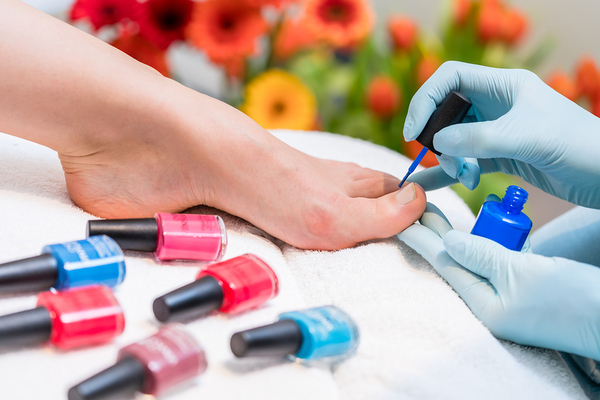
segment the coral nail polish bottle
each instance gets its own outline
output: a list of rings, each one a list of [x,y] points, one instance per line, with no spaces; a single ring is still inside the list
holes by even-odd
[[[124,330],[125,322],[123,311],[110,288],[102,285],[96,285],[72,289],[62,292],[50,291],[39,294],[36,309],[0,316],[0,345],[30,345],[49,341],[59,348],[64,349],[106,342],[121,334]]]
[[[254,255],[247,254],[211,265],[199,272],[194,282],[155,299],[153,306],[154,314],[158,320],[164,322],[176,319],[185,319],[205,315],[215,310],[225,313],[235,314],[263,303],[277,296],[279,288],[278,279],[273,270],[262,260]]]
[[[192,336],[179,326],[170,325],[161,329],[158,333],[143,340],[125,347],[119,351],[116,364],[71,388],[68,393],[68,400],[97,400],[107,398],[112,398],[116,395],[126,395],[138,391],[146,394],[159,395],[168,389],[202,374],[207,369],[207,361],[204,351]]]
[[[225,252],[227,241],[226,229],[220,216],[210,215],[157,213],[154,218],[102,220],[94,220],[88,221],[87,230],[87,236],[103,234],[112,237],[125,250],[130,250],[146,252],[154,252],[157,258],[164,261],[177,260],[219,261]]]
[[[506,190],[505,195],[501,202],[495,201],[484,202],[471,233],[472,234],[490,239],[498,243],[511,250],[520,251],[522,248],[532,227],[532,222],[528,216],[521,211],[528,198],[528,193],[520,187],[511,185]]]
[[[106,236],[92,236],[85,240],[49,245],[44,247],[41,255],[11,262],[0,265],[0,292],[41,291],[53,288],[60,290],[70,288],[95,284],[104,284],[110,286],[116,286],[124,280],[126,271],[123,253],[115,241]]]
[[[283,313],[279,316],[278,321],[272,324],[236,333],[232,337],[230,343],[231,349],[235,356],[240,357],[257,356],[288,355],[301,359],[314,359],[345,354],[352,352],[357,348],[359,341],[359,332],[355,323],[348,315],[338,308],[333,306],[324,306],[300,311]]]

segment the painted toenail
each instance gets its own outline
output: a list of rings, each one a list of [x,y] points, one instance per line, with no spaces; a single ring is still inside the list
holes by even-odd
[[[399,191],[396,196],[397,199],[400,204],[405,205],[413,201],[416,197],[416,192],[415,185],[414,183],[410,183],[410,184],[406,186]]]

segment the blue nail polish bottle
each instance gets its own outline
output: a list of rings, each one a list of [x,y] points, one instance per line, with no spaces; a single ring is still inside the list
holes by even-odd
[[[522,248],[532,227],[532,222],[528,216],[522,212],[523,207],[527,200],[528,194],[525,190],[517,186],[509,186],[506,190],[505,195],[501,202],[495,201],[484,202],[471,233],[472,234],[490,239],[498,243],[511,250],[520,251]]]
[[[331,306],[325,306],[299,311],[287,312],[280,315],[276,323],[236,333],[231,338],[231,350],[237,357],[283,355],[290,355],[296,358],[309,360],[345,354],[349,353],[355,350],[359,342],[359,334],[357,326],[349,316],[337,307]]]
[[[103,284],[113,287],[119,284],[124,280],[126,271],[123,252],[115,241],[109,237],[104,236],[93,236],[83,240],[50,245],[43,247],[41,255],[11,262],[0,265],[0,292],[42,291],[54,288],[58,290],[94,284]]]

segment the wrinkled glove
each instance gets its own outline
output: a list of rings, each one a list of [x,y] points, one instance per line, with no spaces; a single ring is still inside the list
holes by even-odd
[[[496,337],[521,344],[554,349],[600,360],[600,269],[590,265],[557,257],[548,257],[511,251],[488,239],[452,230],[449,225],[445,226],[443,215],[436,218],[431,213],[433,207],[429,206],[420,222],[431,227],[416,224],[397,235],[400,239],[424,257],[455,290],[473,312]]]
[[[439,158],[440,166],[413,175],[409,180],[418,183],[428,191],[460,181],[471,190],[478,185],[480,173],[501,172],[520,176],[526,181],[553,195],[582,206],[600,208],[600,164],[597,160],[600,150],[600,120],[550,88],[531,72],[523,70],[497,69],[455,62],[448,62],[441,66],[435,74],[420,88],[411,101],[404,129],[404,136],[407,141],[414,140],[420,134],[432,113],[450,91],[458,90],[474,103],[465,121],[477,121],[450,126],[437,133],[434,139],[434,147],[444,155]]]

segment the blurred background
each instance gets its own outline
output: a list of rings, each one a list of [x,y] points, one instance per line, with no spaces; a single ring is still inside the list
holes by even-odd
[[[108,42],[148,65],[194,89],[227,102],[246,113],[267,129],[279,128],[329,131],[372,141],[414,158],[421,146],[403,142],[401,132],[410,99],[421,84],[446,60],[457,60],[491,66],[531,69],[560,93],[600,116],[600,72],[594,60],[600,60],[600,26],[596,20],[600,12],[600,3],[587,0],[430,0],[410,1],[388,0],[146,0],[25,0],[29,4],[58,17]],[[516,178],[494,174],[483,179],[479,187],[471,192],[458,185],[453,187],[476,214],[487,194],[502,195],[509,184],[523,185],[530,193],[528,212],[536,228],[574,206],[550,196]],[[424,160],[424,166],[436,165],[435,157]]]

